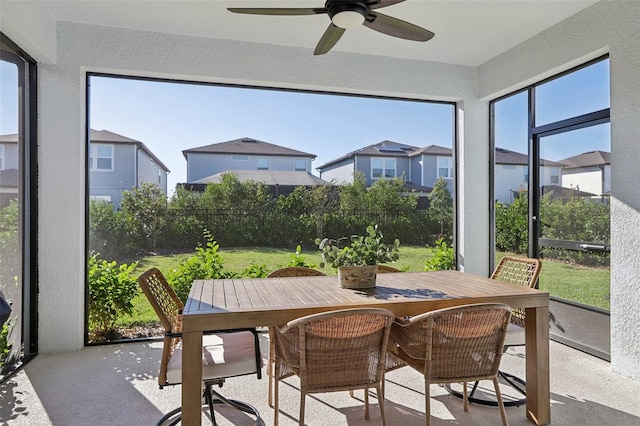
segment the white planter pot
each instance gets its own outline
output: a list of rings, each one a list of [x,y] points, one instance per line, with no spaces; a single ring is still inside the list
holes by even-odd
[[[346,288],[354,289],[375,287],[376,283],[377,265],[365,265],[367,266],[344,267],[338,267],[338,276],[341,287]]]

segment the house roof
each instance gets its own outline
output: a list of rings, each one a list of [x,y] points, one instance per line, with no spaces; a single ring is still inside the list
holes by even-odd
[[[232,140],[189,149],[182,151],[186,159],[188,153],[201,153],[224,154],[268,155],[269,156],[284,156],[307,157],[315,159],[316,155],[265,142],[251,138],[246,137],[238,139]]]
[[[4,169],[0,171],[0,187],[18,187],[19,173],[17,169]]]
[[[98,130],[90,129],[90,139],[92,143],[101,143],[124,144],[135,144],[154,160],[162,168],[167,172],[171,172],[162,162],[144,143],[106,130]]]
[[[451,148],[444,147],[437,145],[429,145],[429,146],[419,149],[413,152],[408,156],[412,156],[411,157],[423,154],[424,155],[438,155],[451,156],[453,152]]]
[[[528,165],[528,155],[502,148],[496,147],[495,150],[495,164],[502,164]],[[544,159],[541,159],[541,165],[546,166],[554,166],[561,167],[565,165],[560,162],[556,162]]]
[[[309,186],[328,185],[330,183],[315,176],[307,172],[301,171],[256,170],[227,170],[189,183],[197,184],[216,183],[220,183],[224,174],[228,173],[233,174],[242,182],[249,181],[261,182],[271,186]]]
[[[358,155],[371,156],[405,157],[419,149],[418,147],[387,140],[364,147],[354,151],[350,152],[345,155],[330,161],[316,168],[318,170],[322,169],[350,158],[353,158]]]
[[[597,151],[593,151],[584,153],[571,157],[565,159],[561,161],[565,166],[567,168],[574,168],[594,166],[600,165],[611,164],[610,159],[610,153],[605,151]]]

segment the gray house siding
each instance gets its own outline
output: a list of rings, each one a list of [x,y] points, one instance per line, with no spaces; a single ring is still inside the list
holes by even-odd
[[[354,163],[354,159],[344,159],[343,161],[333,164],[327,167],[320,172],[320,178],[326,181],[334,182],[337,184],[353,183]]]
[[[422,167],[420,177],[422,180],[422,186],[433,187],[438,179],[438,165],[437,160],[439,156],[433,155],[421,155],[420,159],[422,162]],[[453,179],[444,179],[447,184],[447,188],[452,195],[454,194],[454,188]],[[447,157],[445,154],[439,157]]]
[[[258,170],[258,158],[268,158],[268,170],[291,171],[295,171],[296,160],[305,160],[305,167],[304,171],[310,172],[311,168],[311,159],[303,157],[285,156],[255,155],[225,154],[186,152],[187,166],[187,182],[193,182],[229,170]]]
[[[138,159],[137,157],[138,166],[137,187],[144,183],[148,183],[157,185],[163,193],[167,194],[167,174],[161,166],[142,150],[138,148]]]
[[[115,208],[119,208],[121,200],[121,192],[124,190],[129,190],[136,187],[135,177],[136,155],[136,149],[134,145],[130,144],[125,145],[121,144],[111,144],[113,147],[113,157],[112,164],[113,170],[90,170],[90,197],[109,197]]]

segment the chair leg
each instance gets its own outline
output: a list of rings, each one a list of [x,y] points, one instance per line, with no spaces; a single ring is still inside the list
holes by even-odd
[[[465,382],[463,382],[463,408],[465,412],[468,412],[468,402],[467,383]]]
[[[426,426],[430,426],[431,423],[430,418],[431,418],[430,411],[430,384],[426,379],[426,375],[425,378],[425,410]]]
[[[269,353],[267,369],[268,379],[268,403],[269,407],[274,407],[273,400],[274,375],[275,361],[275,346],[274,339],[275,337],[271,327],[269,327]]]
[[[274,426],[278,426],[279,424],[279,380],[277,379],[279,376],[279,370],[278,368],[274,366],[275,367],[274,376],[274,385],[273,389],[274,395]]]
[[[302,386],[301,385],[300,398],[300,403],[299,422],[299,426],[304,426],[304,422],[305,408],[306,393],[302,390]]]
[[[504,426],[508,426],[508,421],[506,415],[506,411],[503,403],[502,396],[500,392],[499,385],[497,377],[493,377],[493,381],[496,395],[502,419],[503,425]]]
[[[369,409],[369,390],[370,389],[366,388],[364,390],[364,395],[365,415],[365,419],[368,420],[369,420],[370,416]]]
[[[384,407],[384,381],[382,381],[382,384],[378,384],[377,383],[376,388],[378,395],[378,402],[383,426],[386,426],[386,417]]]

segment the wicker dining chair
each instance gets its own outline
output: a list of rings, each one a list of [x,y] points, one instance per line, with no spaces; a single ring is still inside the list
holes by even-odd
[[[379,264],[377,266],[377,273],[393,273],[402,272],[398,269],[390,266]]]
[[[217,425],[213,404],[224,404],[255,416],[257,425],[262,424],[258,410],[245,402],[228,399],[215,390],[212,386],[222,386],[226,378],[244,375],[256,374],[259,380],[261,376],[262,359],[259,347],[258,335],[255,329],[237,329],[221,331],[206,332],[203,338],[202,378],[204,385],[203,397],[209,409],[213,425]],[[164,341],[158,381],[160,387],[180,384],[182,379],[182,343],[181,339],[183,303],[176,294],[158,269],[152,268],[139,276],[138,282],[165,329]],[[177,424],[180,420],[181,408],[176,408],[161,418],[156,425]]]
[[[515,256],[504,256],[498,263],[490,278],[499,281],[524,287],[535,288],[541,271],[542,265],[540,259]],[[525,308],[513,308],[510,322],[505,340],[504,352],[510,347],[525,346]],[[521,378],[509,373],[499,371],[499,377],[516,392],[511,392],[507,395],[503,393],[502,397],[504,405],[509,407],[522,405],[526,403],[526,382]],[[490,393],[478,392],[479,382],[475,381],[471,386],[468,398],[470,402],[490,406],[497,406],[497,401]],[[456,389],[446,386],[447,391],[461,398],[463,393]]]
[[[265,278],[292,277],[315,276],[327,276],[323,272],[307,267],[285,267],[273,271]],[[268,386],[268,403],[269,407],[273,407],[274,364],[275,357],[274,348],[274,342],[273,327],[269,327],[269,355],[267,371],[269,383]]]
[[[500,395],[498,380],[498,372],[502,351],[512,309],[506,304],[473,304],[432,311],[406,319],[396,319],[392,326],[389,342],[389,352],[394,354],[408,365],[424,375],[426,425],[430,426],[430,384],[435,383],[440,384],[456,382],[467,382],[488,379],[493,381],[499,404],[503,425],[508,426],[506,414]],[[463,396],[464,410],[468,411],[466,385]]]
[[[384,380],[386,351],[390,329],[395,315],[386,309],[356,308],[326,312],[307,316],[292,321],[282,327],[275,327],[275,360],[274,419],[277,426],[279,417],[279,381],[296,374],[300,380],[300,405],[299,424],[304,426],[305,404],[306,394],[364,389],[365,393],[365,419],[369,419],[369,388],[376,388],[383,426],[386,425],[382,384]]]

